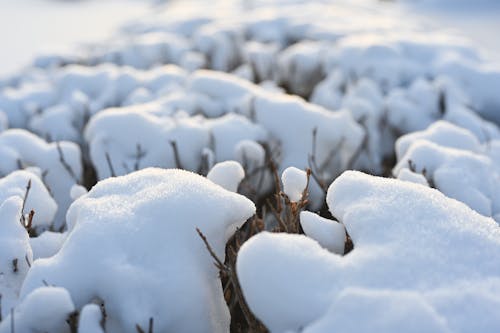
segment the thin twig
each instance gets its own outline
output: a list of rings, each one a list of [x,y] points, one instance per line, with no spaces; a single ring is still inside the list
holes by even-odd
[[[169,142],[172,148],[176,165],[177,168],[180,169],[184,169],[182,165],[178,149],[177,142],[174,140],[170,140]]]
[[[62,150],[59,141],[57,141],[56,144],[57,149],[59,156],[59,160],[60,162],[68,173],[73,179],[76,182],[74,183],[79,183],[78,178],[74,172],[72,168],[66,161]]]
[[[24,214],[25,207],[28,197],[31,187],[31,179],[29,179],[26,188],[25,193],[23,199],[21,210],[21,214],[20,221],[21,225],[26,228],[26,221],[25,212]]]
[[[215,261],[215,266],[222,272],[227,272],[227,268],[224,264],[218,257],[210,245],[206,237],[201,231],[199,228],[195,228],[198,234],[203,241],[207,249],[212,257]]]
[[[105,157],[107,162],[111,177],[116,177],[116,174],[113,167],[112,162],[111,160],[108,152],[105,152]]]
[[[13,270],[14,273],[17,273],[19,269],[18,268],[18,259],[16,258],[12,260]]]
[[[138,171],[141,159],[145,156],[145,152],[143,151],[142,150],[141,145],[138,143],[137,142],[136,149],[136,160],[134,166],[134,171]]]
[[[152,316],[149,320],[149,326],[148,333],[153,333],[153,328],[154,320]]]
[[[28,257],[29,256],[25,255],[25,260],[29,268],[31,268],[31,262],[30,262]]]

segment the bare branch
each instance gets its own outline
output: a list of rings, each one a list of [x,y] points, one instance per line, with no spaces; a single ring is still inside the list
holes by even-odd
[[[66,161],[62,150],[59,141],[57,141],[56,144],[57,149],[59,156],[59,160],[60,162],[68,173],[73,179],[76,182],[74,183],[79,183],[78,178],[74,172],[72,168]]]
[[[25,193],[23,199],[21,210],[21,214],[20,221],[21,225],[26,228],[26,219],[24,211],[27,200],[31,187],[31,179],[29,179],[26,188]]]
[[[199,228],[195,228],[198,234],[203,241],[207,249],[212,257],[215,261],[215,265],[220,271],[225,273],[227,272],[227,268],[224,264],[218,257],[210,245],[206,237],[201,231]]]

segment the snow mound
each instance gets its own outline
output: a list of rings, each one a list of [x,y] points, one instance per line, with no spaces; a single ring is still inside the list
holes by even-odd
[[[18,298],[22,283],[29,268],[29,265],[32,261],[32,252],[29,241],[29,236],[25,229],[20,222],[22,203],[22,199],[18,197],[14,196],[4,201],[0,206],[0,293],[2,296],[2,309],[0,314],[4,317],[16,303]]]
[[[45,282],[66,288],[78,308],[98,299],[104,303],[108,317],[106,326],[107,332],[136,332],[135,324],[148,328],[149,318],[154,318],[155,331],[173,330],[177,332],[223,332],[229,330],[229,313],[223,298],[222,287],[213,261],[196,231],[197,226],[203,232],[219,257],[224,258],[225,244],[238,227],[254,214],[256,208],[251,201],[240,195],[227,191],[203,177],[187,171],[174,169],[168,170],[149,168],[122,177],[110,178],[100,182],[72,204],[67,214],[69,235],[60,251],[51,258],[37,260],[33,265],[23,285],[22,292],[23,297]]]
[[[78,145],[67,141],[48,143],[39,137],[25,130],[19,129],[10,129],[0,133],[0,173],[7,174],[18,169],[30,167],[34,166],[40,169],[45,183],[52,193],[57,204],[58,208],[55,218],[55,228],[57,229],[64,225],[64,216],[68,207],[72,201],[70,195],[70,190],[72,186],[80,181],[82,172],[81,152]]]
[[[481,214],[488,216],[494,216],[500,213],[499,189],[500,185],[500,170],[495,160],[491,158],[487,150],[489,144],[481,145],[475,136],[469,131],[444,122],[437,122],[424,131],[411,133],[398,139],[396,143],[396,150],[398,162],[393,170],[394,174],[400,174],[405,169],[420,173],[426,177],[429,184],[438,189],[446,195],[461,201]]]
[[[37,174],[33,172],[22,170],[16,170],[9,174],[5,177],[0,179],[0,203],[5,201],[10,197],[15,196],[22,199],[25,197],[27,189],[28,183],[30,183],[30,188],[25,203],[24,214],[28,214],[32,209],[35,213],[32,220],[32,227],[47,227],[51,225],[57,210],[57,205],[44,184]]]
[[[89,304],[84,306],[80,314],[78,326],[78,332],[93,333],[105,333],[101,325],[102,317],[103,317],[101,309],[97,304]]]
[[[353,171],[346,171],[328,189],[327,202],[332,213],[346,228],[354,244],[354,249],[344,257],[329,252],[312,239],[299,235],[260,233],[242,245],[237,262],[237,271],[246,300],[254,313],[272,332],[285,332],[362,331],[367,328],[386,332],[417,331],[444,332],[494,332],[500,324],[496,309],[500,304],[498,293],[500,286],[500,230],[495,222],[476,213],[463,204],[427,187],[397,180],[380,178]]]
[[[217,184],[229,191],[237,192],[239,184],[243,180],[245,176],[245,172],[242,166],[238,162],[234,161],[224,161],[214,165],[207,175],[207,178],[216,184]]]
[[[322,246],[332,252],[339,254],[344,254],[346,237],[345,227],[341,224],[335,221],[324,218],[312,212],[306,211],[302,211],[300,214],[300,222],[305,234],[318,242]]]
[[[283,192],[287,195],[291,202],[297,202],[301,200],[303,193],[307,186],[308,178],[306,172],[297,168],[293,167],[287,167],[283,172],[281,178],[283,185]]]
[[[0,327],[0,333],[21,332],[53,332],[70,333],[69,326],[67,322],[71,313],[75,310],[70,294],[64,288],[56,287],[40,287],[29,294],[14,311],[14,319],[10,315],[1,322]],[[11,321],[15,321],[12,329]]]

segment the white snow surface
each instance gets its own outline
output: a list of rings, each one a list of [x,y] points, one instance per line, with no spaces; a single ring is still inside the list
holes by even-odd
[[[312,239],[299,235],[262,233],[255,236],[243,245],[238,255],[237,268],[244,294],[252,310],[272,332],[370,331],[374,328],[385,332],[418,331],[441,332],[494,332],[500,325],[497,308],[500,304],[499,292],[500,230],[493,220],[479,215],[460,202],[447,198],[436,190],[397,180],[380,178],[353,171],[346,171],[328,189],[327,202],[332,214],[344,224],[354,244],[354,249],[344,257],[329,252]]]
[[[84,306],[80,314],[78,326],[78,332],[95,333],[104,333],[103,327],[101,326],[101,322],[103,319],[103,315],[100,307],[96,304],[89,304]]]
[[[346,237],[345,227],[336,221],[330,220],[322,217],[315,213],[307,211],[302,211],[300,214],[300,223],[305,234],[318,242],[323,247],[334,253],[340,254],[344,254]]]
[[[245,172],[241,164],[235,161],[225,161],[216,164],[213,166],[207,175],[207,178],[216,184],[219,185],[229,191],[233,192],[237,192],[239,184],[243,180],[245,176]]]
[[[306,189],[308,181],[306,172],[295,167],[287,167],[283,172],[281,178],[283,185],[283,192],[287,195],[291,202],[299,202],[301,199],[305,189]]]
[[[98,299],[104,302],[108,316],[106,325],[107,332],[136,332],[135,324],[148,328],[149,317],[153,317],[155,330],[161,331],[172,330],[179,332],[224,332],[229,330],[229,313],[224,301],[218,273],[209,254],[195,229],[199,227],[219,257],[223,260],[226,242],[236,229],[255,213],[255,206],[251,201],[240,195],[227,191],[203,177],[187,171],[173,169],[169,170],[149,168],[122,177],[110,178],[99,183],[72,204],[67,215],[70,232],[60,251],[54,257],[36,260],[23,284],[22,298],[45,282],[67,288],[77,308]]]

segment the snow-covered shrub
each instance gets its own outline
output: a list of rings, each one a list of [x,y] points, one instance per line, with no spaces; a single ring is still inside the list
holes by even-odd
[[[279,56],[277,60],[278,82],[283,86],[291,93],[306,97],[310,95],[315,85],[322,80],[323,74],[322,70],[323,54],[327,47],[324,43],[318,42],[309,42],[305,41],[294,44],[283,51]]]
[[[0,133],[0,173],[4,175],[16,170],[33,166],[38,168],[41,172],[41,177],[49,190],[50,190],[58,206],[54,226],[57,229],[64,225],[64,218],[67,208],[71,202],[70,193],[71,187],[76,183],[80,182],[82,171],[80,147],[72,142],[61,141],[63,142],[48,143],[35,135],[27,131],[19,129],[10,129]]]
[[[492,332],[500,325],[497,309],[500,303],[496,290],[500,287],[500,230],[495,222],[476,213],[463,204],[426,187],[396,180],[378,178],[349,170],[335,180],[328,190],[327,202],[331,212],[346,228],[354,244],[354,249],[344,257],[328,252],[312,239],[299,235],[261,233],[248,240],[240,250],[237,263],[238,276],[246,299],[252,311],[272,332],[323,332],[327,331],[354,332],[374,330],[388,332],[414,331],[445,332]]]
[[[197,227],[204,233],[218,256],[223,260],[225,245],[230,236],[255,212],[254,203],[242,196],[228,191],[201,176],[186,171],[154,169],[149,168],[122,177],[110,178],[98,183],[89,193],[76,200],[70,208],[67,215],[70,232],[60,251],[53,257],[35,261],[24,283],[22,291],[23,298],[45,282],[68,289],[77,309],[99,298],[103,302],[107,313],[106,332],[136,332],[136,325],[146,328],[150,318],[154,318],[154,331],[173,330],[177,332],[224,332],[229,330],[229,313],[224,301],[221,284],[211,259],[196,231]]]
[[[80,313],[78,327],[78,332],[97,333],[105,333],[103,328],[100,323],[104,321],[102,312],[100,307],[96,304],[89,304],[84,306]]]
[[[57,209],[57,205],[49,192],[40,178],[40,174],[33,170],[33,172],[24,170],[17,170],[0,179],[0,204],[9,198],[14,196],[24,200],[24,214],[28,214],[32,209],[35,213],[31,221],[33,229],[40,227],[45,228],[49,227],[52,223],[56,214]]]
[[[404,169],[423,174],[431,185],[450,197],[462,201],[481,214],[488,216],[495,216],[500,213],[500,202],[498,198],[500,186],[500,177],[499,168],[484,150],[486,149],[470,131],[445,122],[437,122],[424,131],[412,133],[401,137],[396,144],[396,151],[398,162],[394,169],[394,174],[399,174]]]
[[[2,306],[0,315],[4,317],[8,314],[11,308],[16,304],[21,286],[32,261],[32,252],[29,241],[29,236],[26,230],[21,224],[21,212],[23,205],[23,199],[18,196],[13,196],[0,203],[0,290]]]

